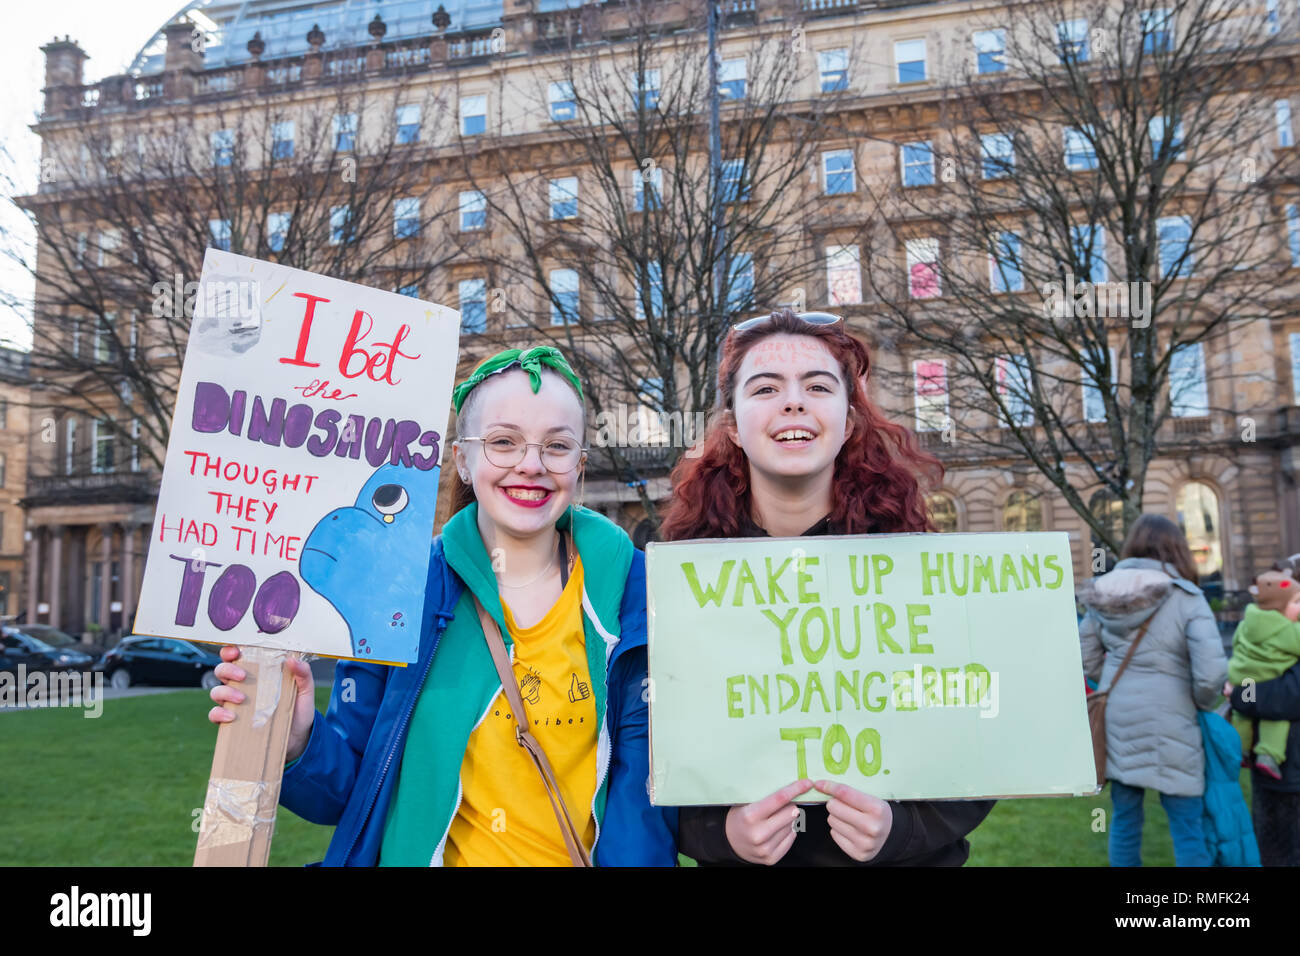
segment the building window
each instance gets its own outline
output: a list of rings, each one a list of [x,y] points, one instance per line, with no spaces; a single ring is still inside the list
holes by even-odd
[[[1278,0],[1267,0],[1266,6],[1267,16],[1267,27],[1269,34],[1277,34],[1280,28],[1279,7]]]
[[[646,262],[644,283],[638,278],[634,292],[635,300],[635,316],[637,320],[645,320],[646,316],[645,302],[647,291],[650,305],[650,314],[657,319],[664,316],[664,287],[662,269],[660,262]]]
[[[1194,255],[1191,246],[1192,226],[1190,218],[1185,216],[1162,217],[1157,220],[1158,248],[1160,270],[1163,277],[1186,277],[1192,275],[1194,268]]]
[[[912,39],[894,42],[894,55],[897,73],[897,82],[902,83],[923,82],[926,78],[926,44],[924,39]]]
[[[1109,539],[1117,543],[1122,542],[1124,537],[1123,503],[1114,493],[1106,489],[1101,489],[1092,496],[1089,502],[1089,512],[1106,532]],[[1094,551],[1104,549],[1112,559],[1114,554],[1104,545],[1103,539],[1096,530],[1090,528],[1091,542]],[[1106,570],[1111,568],[1108,560]]]
[[[855,192],[854,154],[851,148],[822,152],[822,162],[825,194],[832,195]]]
[[[268,214],[267,221],[267,244],[270,251],[279,252],[283,250],[292,217],[290,212],[273,212]]]
[[[551,316],[551,324],[555,326],[576,323],[579,319],[579,277],[577,271],[570,269],[558,269],[550,271],[549,282],[552,293]]]
[[[999,356],[996,360],[997,393],[1006,413],[999,416],[1001,426],[1031,427],[1034,422],[1034,409],[1032,399],[1032,374],[1024,356]]]
[[[279,160],[293,158],[295,150],[295,124],[292,120],[275,122],[272,127],[272,160]]]
[[[1168,153],[1170,160],[1177,160],[1182,158],[1184,134],[1182,121],[1176,121],[1169,135],[1169,143],[1165,142],[1167,125],[1164,116],[1157,116],[1151,118],[1148,124],[1148,132],[1151,143],[1152,154],[1153,160],[1159,161]]]
[[[330,217],[330,245],[338,245],[350,241],[352,229],[352,213],[349,205],[331,206]]]
[[[1071,227],[1071,240],[1075,266],[1080,270],[1077,274],[1094,283],[1103,283],[1108,281],[1108,268],[1105,257],[1106,245],[1106,236],[1102,224],[1076,224]]]
[[[74,474],[76,447],[76,436],[77,430],[75,417],[68,416],[65,423],[65,474]]]
[[[728,269],[728,288],[725,307],[730,314],[749,310],[753,307],[755,278],[752,255],[747,252],[739,252],[732,257]]]
[[[461,332],[467,334],[478,334],[486,331],[487,321],[486,292],[486,279],[475,279],[461,280],[458,284],[458,294],[461,317]]]
[[[1172,9],[1148,9],[1141,11],[1143,46],[1143,51],[1148,54],[1167,53],[1172,49],[1174,21]]]
[[[576,118],[576,103],[573,86],[570,81],[549,82],[548,93],[549,113],[552,121],[568,121]]]
[[[1104,397],[1100,388],[1095,384],[1085,381],[1082,385],[1083,409],[1085,421],[1092,423],[1099,423],[1107,420]],[[1118,366],[1116,354],[1114,348],[1108,348],[1111,393],[1114,394],[1118,384]],[[1093,369],[1100,374],[1100,369]]]
[[[4,398],[0,398],[0,430],[6,429],[7,427],[8,400]]]
[[[329,210],[329,246],[338,246],[345,242],[351,242],[352,236],[352,206],[331,206]]]
[[[1089,60],[1088,33],[1088,19],[1072,19],[1057,23],[1057,47],[1059,60],[1063,64],[1073,61],[1082,62]]]
[[[1009,232],[1000,232],[993,239],[993,248],[989,258],[990,290],[995,294],[1024,291],[1024,282],[1021,264],[1021,240],[1016,234]]]
[[[980,136],[981,148],[982,178],[988,180],[1006,177],[1014,171],[1014,145],[1011,135],[1003,133],[988,133]]]
[[[400,239],[417,237],[420,233],[420,200],[415,197],[394,199],[394,237]]]
[[[210,142],[212,161],[213,166],[231,166],[233,162],[234,142],[234,131],[229,129],[214,130],[210,135]]]
[[[844,246],[826,246],[828,301],[831,306],[859,304],[862,300],[860,256],[858,245]]]
[[[1293,333],[1289,335],[1292,380],[1293,386],[1293,405],[1300,405],[1300,333]]]
[[[486,127],[487,98],[485,94],[473,96],[461,97],[459,105],[461,136],[479,135],[485,133]]]
[[[933,150],[930,141],[920,141],[901,145],[902,182],[905,187],[933,185],[935,181]]]
[[[750,197],[750,185],[743,159],[726,160],[722,163],[720,188],[722,201],[726,202],[747,201]]]
[[[140,460],[139,456],[140,448],[140,419],[137,417],[132,419],[132,424],[131,433],[132,437],[131,454],[131,471],[136,472],[140,471]]]
[[[93,449],[92,472],[97,473],[111,472],[114,468],[114,436],[111,423],[107,420],[93,420],[92,425],[92,439]]]
[[[7,477],[6,466],[6,456],[2,453],[0,453],[0,489],[5,486]],[[0,512],[0,517],[2,517],[3,512]],[[1,546],[0,550],[3,550]]]
[[[412,144],[419,141],[421,118],[421,108],[419,104],[403,104],[397,108],[395,116],[395,142],[399,145]]]
[[[921,360],[913,362],[914,384],[915,418],[917,431],[941,431],[948,423],[948,391],[946,379],[946,363],[942,360]]]
[[[656,165],[650,169],[648,179],[639,168],[634,168],[632,174],[633,202],[635,212],[641,212],[648,208],[660,208],[662,199],[662,169]],[[647,181],[649,185],[648,198],[646,189]]]
[[[1196,566],[1199,585],[1221,580],[1223,565],[1220,536],[1219,505],[1218,494],[1205,482],[1191,481],[1182,486],[1176,498],[1178,525],[1186,540]]]
[[[229,251],[231,247],[231,222],[227,219],[214,219],[209,221],[209,228],[213,247],[220,250]]]
[[[926,497],[926,505],[930,520],[938,533],[956,533],[959,529],[958,513],[955,500],[945,492],[936,492]]]
[[[418,284],[408,284],[397,287],[394,291],[398,294],[406,297],[415,298],[419,298],[420,294],[420,289]]]
[[[483,193],[479,191],[461,191],[459,195],[459,213],[460,231],[473,231],[483,229],[486,224],[486,202]]]
[[[113,254],[121,244],[121,230],[115,227],[101,229],[98,235],[97,260],[99,266],[104,266],[110,262]]]
[[[1067,169],[1079,171],[1095,169],[1097,164],[1096,152],[1093,144],[1091,127],[1066,127],[1064,131],[1064,140],[1065,164]]]
[[[1175,417],[1204,417],[1209,415],[1208,389],[1202,344],[1198,342],[1177,347],[1171,356],[1169,372],[1171,415]]]
[[[647,69],[640,73],[633,72],[631,87],[634,91],[633,98],[633,111],[644,109],[648,111],[656,109],[659,102],[660,92],[660,71],[656,69]]]
[[[1288,244],[1290,255],[1290,262],[1292,267],[1300,267],[1300,206],[1293,203],[1286,206],[1287,231],[1288,235]]]
[[[1044,528],[1042,499],[1040,495],[1027,490],[1016,490],[1009,495],[1002,509],[1002,527],[1005,532],[1041,532]]]
[[[721,61],[718,71],[718,88],[720,99],[743,99],[746,94],[746,60],[742,58]]]
[[[113,328],[116,318],[116,313],[108,312],[96,320],[92,350],[93,360],[97,363],[107,363],[112,359],[113,353],[114,332]]]
[[[987,74],[1003,72],[1006,68],[1005,59],[1005,32],[1002,28],[975,32],[972,36],[976,61],[976,73]]]
[[[578,177],[564,177],[549,181],[549,194],[550,216],[552,220],[572,219],[578,217]]]
[[[1294,139],[1292,126],[1291,105],[1288,99],[1278,99],[1274,103],[1275,127],[1279,148],[1288,148],[1294,145]]]
[[[670,433],[662,413],[666,404],[662,377],[641,379],[636,397],[638,403],[637,412],[637,427],[641,443],[647,445],[667,445],[671,439]]]
[[[332,125],[335,150],[339,152],[349,152],[355,150],[356,130],[356,122],[357,118],[355,113],[342,113],[333,115]]]
[[[820,80],[820,89],[822,93],[841,91],[848,89],[848,50],[843,48],[820,51],[818,55],[818,64]]]
[[[937,297],[942,293],[938,266],[939,260],[939,240],[935,238],[919,238],[906,241],[906,255],[910,298],[919,299]]]

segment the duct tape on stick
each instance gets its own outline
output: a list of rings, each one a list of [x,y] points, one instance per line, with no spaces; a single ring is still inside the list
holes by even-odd
[[[203,818],[197,848],[201,850],[250,841],[258,829],[273,826],[275,821],[275,809],[278,802],[279,782],[253,781],[213,777],[209,781],[203,811]]]
[[[240,656],[250,663],[258,665],[255,680],[253,728],[259,728],[265,725],[272,717],[279,703],[281,690],[283,666],[289,652],[283,650],[253,647],[243,647]]]

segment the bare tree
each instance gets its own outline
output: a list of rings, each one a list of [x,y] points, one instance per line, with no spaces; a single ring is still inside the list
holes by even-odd
[[[820,150],[852,144],[839,124],[844,84],[817,76],[817,57],[802,47],[800,31],[786,25],[721,30],[726,51],[720,75],[716,150],[710,149],[712,89],[703,4],[682,4],[686,19],[666,19],[665,5],[633,0],[614,11],[586,7],[553,42],[546,67],[517,82],[506,78],[494,101],[512,111],[496,119],[500,134],[461,136],[465,191],[481,194],[482,216],[460,234],[462,255],[481,263],[490,275],[485,313],[504,318],[504,329],[490,328],[488,338],[517,341],[523,329],[559,331],[561,342],[583,376],[594,383],[591,398],[605,455],[637,491],[654,527],[658,522],[643,465],[669,467],[698,436],[698,425],[713,402],[718,349],[731,323],[779,304],[805,305],[822,297],[823,241],[849,242],[860,227],[843,205],[854,197],[822,197]],[[547,118],[546,132],[524,147],[512,137],[512,120],[521,115]],[[642,434],[635,417],[616,410],[648,407],[655,435]],[[743,53],[733,38],[752,28]],[[635,450],[649,444],[657,450],[651,459]]]
[[[880,305],[884,338],[916,347],[916,356],[945,362],[907,367],[890,383],[909,398],[918,391],[918,426],[989,459],[1026,459],[1059,490],[1105,546],[1115,551],[1140,511],[1148,467],[1170,438],[1161,428],[1172,416],[1210,416],[1202,343],[1218,343],[1236,327],[1294,314],[1295,304],[1277,291],[1292,260],[1277,240],[1285,233],[1270,190],[1291,159],[1273,152],[1274,104],[1261,90],[1284,77],[1273,33],[1261,7],[1243,0],[1131,0],[1081,5],[1049,0],[1015,5],[977,33],[972,47],[944,53],[954,69],[936,94],[934,134],[897,144],[900,177],[876,192],[875,267],[867,270]]]
[[[85,121],[46,129],[42,184],[37,194],[16,199],[36,230],[35,255],[7,236],[5,253],[34,278],[36,293],[31,304],[33,403],[58,416],[69,412],[95,417],[157,467],[161,467],[205,249],[214,247],[344,279],[418,294],[440,264],[449,246],[443,234],[445,211],[433,198],[437,182],[424,135],[406,125],[415,113],[397,108],[420,100],[401,83],[383,94],[368,95],[357,83],[304,105],[247,92],[209,102],[102,118],[88,110]],[[440,114],[430,95],[417,115]]]

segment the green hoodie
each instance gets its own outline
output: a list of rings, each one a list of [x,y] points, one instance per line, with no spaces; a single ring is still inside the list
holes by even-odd
[[[1244,616],[1234,635],[1232,656],[1229,662],[1228,677],[1232,683],[1239,684],[1246,678],[1261,681],[1275,678],[1295,664],[1300,657],[1300,623],[1293,623],[1280,612],[1263,609],[1252,603],[1245,608]]]
[[[439,638],[430,668],[413,712],[394,794],[386,820],[379,864],[383,866],[441,866],[447,833],[461,801],[460,771],[470,735],[485,717],[502,688],[472,602],[475,595],[497,623],[513,660],[513,644],[504,620],[495,574],[477,526],[477,504],[470,504],[451,518],[442,530],[443,551],[448,565],[467,587],[456,605],[455,616]],[[583,616],[584,638],[599,730],[597,754],[597,786],[593,807],[598,843],[605,806],[611,742],[606,725],[607,663],[616,643],[623,593],[634,550],[631,541],[617,525],[589,509],[569,508],[556,524],[562,530],[572,527],[573,540],[584,567]],[[404,754],[419,755],[408,763]]]

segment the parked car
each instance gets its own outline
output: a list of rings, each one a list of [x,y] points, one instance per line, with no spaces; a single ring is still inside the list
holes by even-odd
[[[94,662],[94,658],[78,648],[76,639],[56,629],[33,626],[29,627],[4,626],[0,631],[0,670],[13,671],[21,664],[29,671],[69,671],[90,670]]]
[[[177,639],[132,636],[124,639],[94,664],[93,670],[106,673],[110,686],[121,690],[136,684],[195,686],[210,689],[220,683],[213,670],[222,661],[215,649]]]

